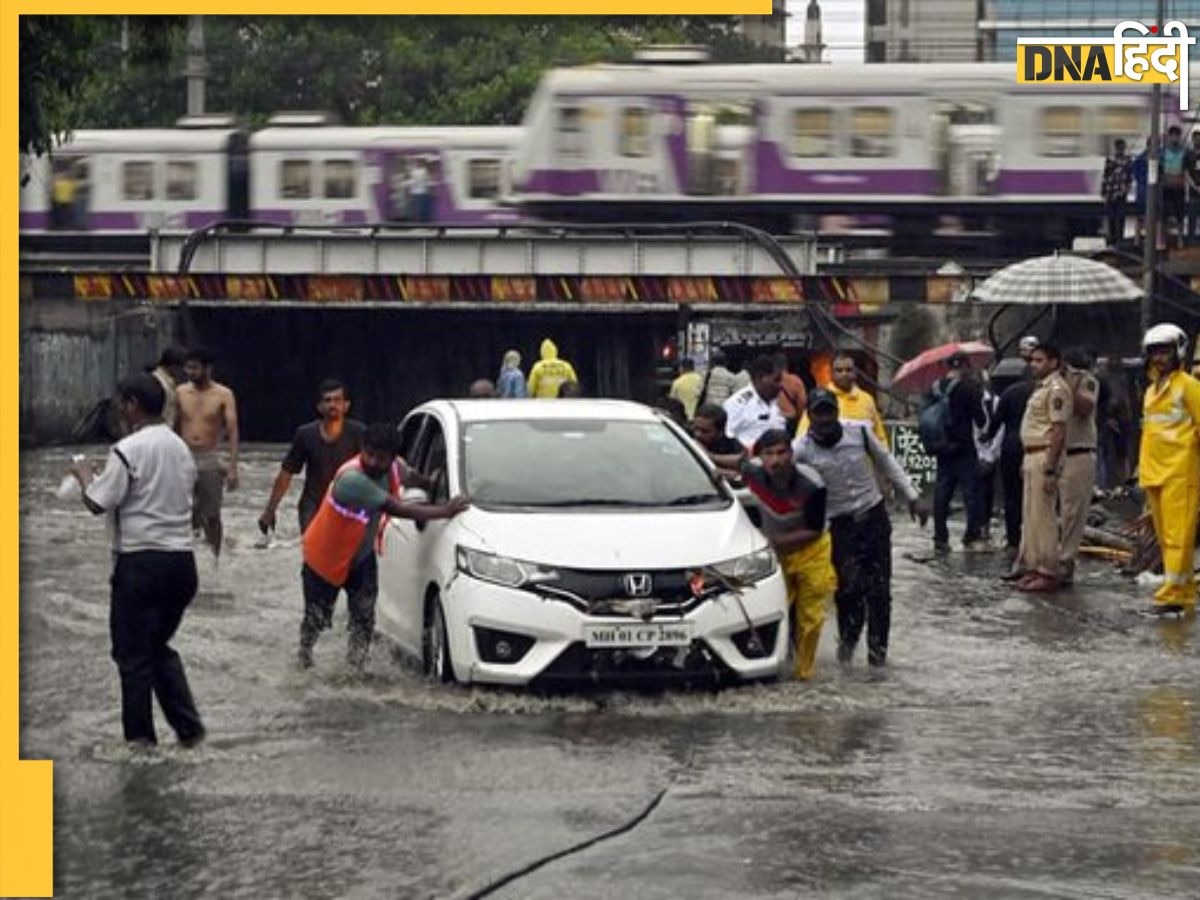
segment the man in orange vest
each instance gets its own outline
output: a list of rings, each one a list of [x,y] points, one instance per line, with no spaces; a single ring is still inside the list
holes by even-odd
[[[399,497],[407,468],[396,456],[397,430],[391,423],[377,423],[369,426],[363,439],[361,452],[341,466],[321,501],[321,505],[303,535],[302,583],[306,609],[301,626],[299,657],[302,668],[313,666],[313,649],[320,632],[330,627],[334,603],[340,590],[346,591],[350,617],[348,664],[360,672],[366,661],[375,624],[375,606],[378,589],[377,564],[377,539],[388,515],[422,521],[452,518],[468,506],[468,500],[460,494],[442,505],[404,503]]]

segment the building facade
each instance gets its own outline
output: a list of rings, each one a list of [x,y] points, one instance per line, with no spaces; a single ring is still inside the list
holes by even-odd
[[[979,4],[973,0],[865,0],[865,61],[870,62],[952,62],[973,61],[979,59]]]
[[[1016,61],[1017,38],[1056,37],[1111,37],[1115,25],[1126,20],[1138,21],[1146,25],[1165,24],[1157,22],[1158,0],[981,0],[978,25],[982,59],[989,61]],[[1200,28],[1200,0],[1170,0],[1165,4],[1167,21],[1180,20],[1195,34]],[[947,6],[935,0],[925,0],[930,5]]]

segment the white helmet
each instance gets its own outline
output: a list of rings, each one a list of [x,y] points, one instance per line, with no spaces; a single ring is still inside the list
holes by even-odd
[[[1151,327],[1145,334],[1142,341],[1143,349],[1148,349],[1153,346],[1169,345],[1175,347],[1179,361],[1185,359],[1188,340],[1185,332],[1178,326],[1168,323],[1162,323]]]
[[[1018,347],[1020,351],[1032,353],[1032,351],[1037,349],[1040,345],[1039,339],[1033,335],[1026,335],[1019,340]]]

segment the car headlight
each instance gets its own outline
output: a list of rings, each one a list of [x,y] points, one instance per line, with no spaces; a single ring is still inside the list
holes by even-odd
[[[775,572],[777,563],[774,553],[768,547],[745,555],[713,565],[712,567],[718,574],[736,584],[748,584],[763,580]]]
[[[555,570],[532,563],[487,553],[459,545],[456,550],[457,566],[460,571],[477,579],[503,586],[517,588],[557,580],[557,574]]]

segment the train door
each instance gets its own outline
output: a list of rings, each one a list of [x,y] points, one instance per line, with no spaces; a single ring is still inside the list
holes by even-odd
[[[230,135],[228,145],[227,168],[227,217],[233,220],[248,220],[250,216],[250,181],[248,135],[240,130]]]
[[[685,135],[687,158],[687,194],[706,196],[715,192],[715,159],[716,117],[707,105],[693,105],[688,110]]]
[[[945,145],[943,179],[949,194],[960,196],[982,196],[990,193],[999,170],[1001,135],[999,127],[994,124],[994,110],[990,104],[963,100],[943,105],[939,113],[944,122]]]
[[[754,106],[748,99],[726,98],[719,100],[689,103],[686,127],[686,141],[688,176],[687,193],[702,196],[739,194],[744,192],[750,172],[749,160],[752,152],[755,129]]]

